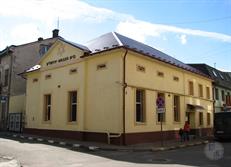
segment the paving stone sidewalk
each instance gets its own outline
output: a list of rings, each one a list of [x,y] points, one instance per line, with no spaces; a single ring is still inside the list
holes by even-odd
[[[162,151],[183,148],[198,145],[207,144],[211,138],[198,138],[192,139],[189,141],[181,142],[177,140],[168,140],[164,141],[162,147],[160,141],[157,142],[140,144],[125,146],[111,145],[103,143],[94,142],[80,141],[72,140],[68,140],[56,138],[52,138],[33,135],[25,134],[14,133],[4,132],[6,133],[0,132],[0,137],[4,137],[11,138],[17,140],[22,140],[26,142],[37,142],[58,145],[64,147],[70,147],[73,149],[78,149],[82,148],[93,151],[99,150],[118,151]]]

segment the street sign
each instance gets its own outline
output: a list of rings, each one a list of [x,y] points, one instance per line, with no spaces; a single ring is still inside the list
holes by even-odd
[[[159,96],[156,101],[157,111],[157,113],[165,113],[165,102],[163,97]]]
[[[1,96],[1,103],[5,103],[7,100],[7,96]]]

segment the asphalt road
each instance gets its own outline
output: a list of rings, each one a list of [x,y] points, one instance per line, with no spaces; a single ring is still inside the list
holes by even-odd
[[[150,166],[161,167],[165,167],[169,166],[174,167],[178,166],[181,167],[197,166],[206,167],[231,167],[231,142],[225,142],[221,144],[224,148],[224,154],[220,160],[211,160],[205,156],[205,152],[204,151],[205,145],[196,146],[174,150],[158,152],[140,152],[106,151],[100,151],[102,150],[94,151],[82,150],[76,151],[66,148],[44,144],[35,143],[31,143],[20,141],[8,139],[0,138],[0,156],[8,156],[13,157],[20,162],[23,167],[91,167],[95,166],[106,167],[134,167],[139,166],[146,167]]]

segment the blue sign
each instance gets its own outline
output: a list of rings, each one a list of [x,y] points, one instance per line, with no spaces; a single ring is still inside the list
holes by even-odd
[[[1,96],[1,103],[5,103],[7,100],[7,96]]]

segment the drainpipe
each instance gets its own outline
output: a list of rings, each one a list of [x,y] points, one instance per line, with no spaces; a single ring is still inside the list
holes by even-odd
[[[126,80],[126,59],[128,50],[126,49],[125,53],[123,57],[123,84],[122,82],[123,88],[123,144],[126,145],[126,138],[125,134],[126,136],[125,129],[125,124],[126,126],[125,121],[126,121],[125,116],[125,101],[126,89],[127,85]]]

